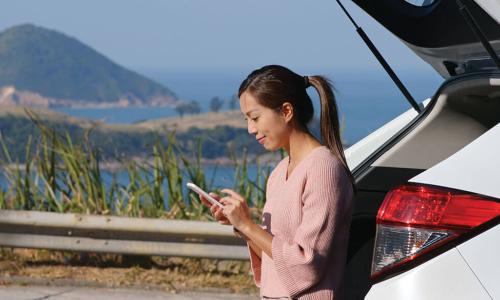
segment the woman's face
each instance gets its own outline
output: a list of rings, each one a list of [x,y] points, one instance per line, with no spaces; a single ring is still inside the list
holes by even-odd
[[[261,144],[268,150],[276,150],[285,146],[288,140],[290,131],[289,129],[288,122],[289,118],[286,117],[282,111],[269,108],[261,105],[253,95],[248,92],[244,92],[240,97],[240,108],[247,121],[248,132],[256,137],[257,141]]]

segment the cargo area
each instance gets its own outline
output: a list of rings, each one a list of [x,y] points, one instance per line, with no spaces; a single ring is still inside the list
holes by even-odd
[[[357,190],[351,228],[345,289],[346,299],[362,299],[371,287],[370,276],[371,262],[375,232],[375,220],[378,209],[388,190],[407,181],[418,174],[445,159],[459,150],[500,122],[500,73],[489,74],[473,74],[449,80],[443,84],[426,108],[424,112],[410,122],[356,168],[354,175],[357,183]]]

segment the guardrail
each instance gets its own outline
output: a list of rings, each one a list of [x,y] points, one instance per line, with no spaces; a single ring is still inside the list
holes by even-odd
[[[48,212],[0,210],[0,246],[92,252],[141,255],[173,256],[241,260],[248,260],[248,251],[244,241],[235,237],[232,231],[232,227],[210,222],[137,218],[76,214],[65,214]]]

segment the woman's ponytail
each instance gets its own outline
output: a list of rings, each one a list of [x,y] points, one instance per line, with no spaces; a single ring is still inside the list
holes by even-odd
[[[304,130],[308,131],[308,124],[313,119],[314,113],[314,109],[310,98],[306,91],[309,86],[314,86],[320,96],[321,110],[320,120],[321,136],[322,141],[337,158],[341,161],[350,177],[354,188],[354,180],[346,161],[340,136],[339,120],[335,98],[332,86],[328,80],[321,76],[302,76],[285,67],[278,65],[269,65],[253,71],[241,84],[239,90],[239,97],[247,90],[255,97],[256,97],[261,105],[273,109],[281,108],[285,101],[290,102],[294,109],[298,123]]]
[[[337,107],[332,85],[329,80],[322,76],[307,76],[306,82],[307,82],[316,89],[319,95],[321,111],[320,114],[320,120],[321,138],[324,144],[329,148],[331,152],[339,158],[344,166],[350,177],[354,187],[354,179],[347,163],[344,153],[343,146],[340,134],[340,127]]]

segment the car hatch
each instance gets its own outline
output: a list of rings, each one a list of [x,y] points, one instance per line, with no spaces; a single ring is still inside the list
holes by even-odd
[[[440,74],[445,78],[467,73],[492,70],[498,69],[493,60],[460,12],[457,2],[452,0],[352,0],[361,8],[401,40],[420,57],[432,66]],[[461,0],[467,7],[472,16],[496,53],[500,55],[500,3],[496,0]]]

